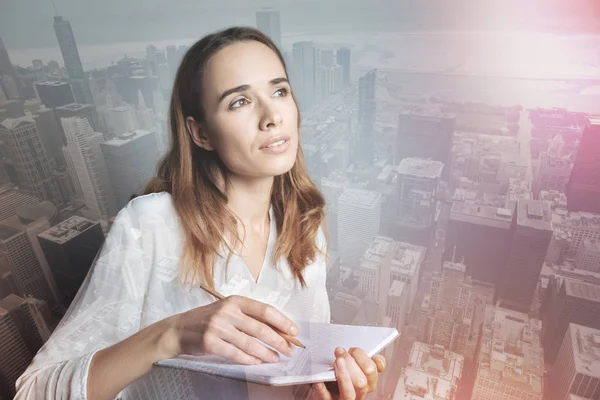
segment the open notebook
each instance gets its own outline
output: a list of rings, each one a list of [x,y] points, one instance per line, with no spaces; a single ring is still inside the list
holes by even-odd
[[[284,386],[317,382],[336,381],[332,364],[335,360],[334,351],[337,346],[347,349],[351,347],[360,347],[371,357],[378,353],[400,335],[395,328],[365,326],[356,326],[321,323],[298,323],[299,333],[297,337],[306,347],[306,349],[297,348],[293,358],[280,354],[280,363],[268,363],[251,366],[236,364],[222,357],[212,356],[198,356],[182,355],[176,358],[162,360],[156,363],[157,366],[185,369],[272,386]]]

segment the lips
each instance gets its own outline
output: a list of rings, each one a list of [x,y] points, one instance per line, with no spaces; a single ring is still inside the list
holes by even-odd
[[[285,135],[280,135],[270,138],[264,142],[263,143],[260,148],[260,149],[264,149],[273,144],[282,141],[289,141],[290,139],[290,137]]]

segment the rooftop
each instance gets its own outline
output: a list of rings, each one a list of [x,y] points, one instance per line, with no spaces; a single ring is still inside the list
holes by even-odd
[[[393,246],[395,246],[398,242],[389,237],[377,236],[369,243],[368,247],[363,256],[363,264],[372,264],[378,266],[382,262]]]
[[[518,225],[524,226],[539,230],[545,230],[552,231],[551,213],[550,206],[547,202],[545,202],[538,200],[523,199],[519,199],[516,206],[517,214],[517,221]]]
[[[487,225],[496,228],[505,229],[509,229],[512,221],[512,211],[509,209],[497,207],[476,204],[459,202],[455,201],[452,206],[451,211],[451,219],[457,221],[482,225]]]
[[[443,268],[445,269],[449,269],[464,273],[466,271],[466,267],[464,264],[457,262],[453,262],[447,261],[443,263]]]
[[[95,225],[96,223],[90,220],[77,216],[72,216],[66,220],[39,234],[38,237],[46,239],[57,243],[62,244],[72,239],[84,231]]]
[[[477,373],[484,376],[488,376],[505,386],[514,387],[537,395],[543,392],[543,378],[544,370],[543,353],[540,341],[541,321],[531,318],[526,314],[490,305],[486,307],[484,325],[482,331],[481,343]]]
[[[381,200],[381,194],[376,192],[362,189],[350,188],[346,188],[340,196],[339,199],[339,203],[344,203],[351,206],[365,208],[374,208]]]
[[[1,123],[6,129],[11,130],[15,129],[17,127],[22,123],[28,123],[35,124],[35,120],[30,116],[22,116],[24,117],[14,118],[8,118],[4,119]]]
[[[444,164],[438,161],[429,159],[415,158],[406,158],[402,160],[397,169],[399,174],[410,175],[433,179],[440,178],[444,167]]]
[[[595,252],[600,251],[600,241],[598,240],[587,238],[583,240],[582,245],[587,251],[590,251]]]
[[[61,110],[73,112],[74,111],[78,111],[82,109],[91,108],[91,105],[87,104],[75,103],[71,103],[63,106],[57,107],[56,106],[56,110]]]
[[[0,225],[0,241],[4,241],[13,237],[19,234],[23,232],[15,228],[3,225]]]
[[[20,190],[10,185],[6,185],[4,186],[0,186],[0,220],[3,220],[15,214],[20,207],[27,205],[32,205],[40,203],[40,200],[30,193]]]
[[[121,146],[132,142],[140,138],[154,133],[153,131],[144,130],[136,129],[122,134],[115,138],[113,138],[102,143],[103,146]]]
[[[391,285],[390,289],[389,290],[389,296],[400,297],[403,293],[405,289],[406,285],[406,283],[399,280],[394,280]]]
[[[590,398],[586,398],[572,394],[569,394],[568,400],[594,400]]]
[[[403,274],[413,276],[418,269],[423,261],[426,251],[426,247],[411,244],[403,242],[398,242],[392,261],[392,269]]]
[[[453,399],[462,375],[464,360],[464,356],[445,350],[440,346],[431,346],[417,341],[413,344],[409,358],[409,362],[404,374],[400,379],[396,396],[399,394],[409,399],[444,400]]]
[[[107,111],[114,112],[128,112],[133,111],[133,108],[131,106],[127,105],[122,105],[124,106],[119,106],[113,107],[107,110]]]
[[[24,298],[19,296],[15,294],[11,294],[1,299],[0,300],[0,306],[6,309],[7,310],[11,310],[17,308],[21,306],[25,300]]]
[[[35,221],[40,218],[45,218],[51,223],[57,215],[58,211],[55,205],[49,201],[45,200],[36,204],[31,204],[29,203],[23,204],[16,208],[16,213],[18,217],[24,220],[31,221]]]
[[[580,373],[600,379],[600,330],[595,329],[571,323],[569,327],[571,335],[573,354],[575,361],[575,369]]]
[[[573,279],[565,279],[564,282],[566,293],[567,295],[579,298],[586,300],[590,300],[596,302],[600,302],[600,286],[588,283]]]
[[[43,82],[39,82],[35,84],[37,85],[48,86],[52,86],[54,87],[68,85],[70,84],[68,82],[56,81],[45,81]]]
[[[428,108],[423,108],[416,110],[404,109],[400,111],[399,116],[411,116],[413,120],[419,119],[424,120],[437,120],[452,119],[455,117],[451,114],[445,113],[437,107],[432,107]]]
[[[424,258],[426,248],[424,247],[402,242],[398,242],[391,238],[383,236],[376,236],[370,243],[361,260],[361,267],[366,268],[381,268],[382,263],[391,250],[393,253],[391,260],[391,269],[397,273],[412,276],[418,270],[420,265]]]

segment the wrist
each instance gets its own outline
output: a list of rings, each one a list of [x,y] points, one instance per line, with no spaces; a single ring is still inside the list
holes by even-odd
[[[181,354],[179,331],[179,315],[177,314],[160,321],[157,323],[158,337],[157,350],[158,348],[158,356],[162,359],[174,358]]]

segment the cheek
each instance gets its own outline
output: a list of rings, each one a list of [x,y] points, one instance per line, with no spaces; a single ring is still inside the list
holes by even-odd
[[[236,164],[245,163],[245,160],[252,156],[252,149],[253,143],[251,134],[244,134],[243,132],[230,130],[226,133],[221,134],[221,135],[216,146],[216,150],[223,162],[228,166],[232,166]]]

